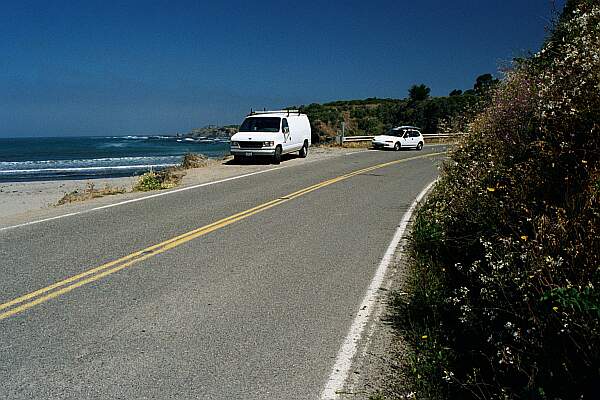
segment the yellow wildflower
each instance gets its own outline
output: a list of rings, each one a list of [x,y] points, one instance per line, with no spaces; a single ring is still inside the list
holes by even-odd
[[[487,191],[490,192],[495,192],[496,189],[492,187],[487,187]]]
[[[527,235],[524,235],[520,236],[520,239],[524,241],[527,241],[528,240],[528,236]]]
[[[427,335],[424,335],[420,338],[425,339],[429,338],[428,337]]]
[[[552,309],[556,312],[558,311],[558,307],[556,306],[555,305]]]

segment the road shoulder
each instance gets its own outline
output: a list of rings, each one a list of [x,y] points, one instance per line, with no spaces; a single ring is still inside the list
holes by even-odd
[[[376,303],[376,311],[370,320],[364,336],[359,345],[359,349],[344,389],[340,393],[339,398],[345,400],[361,400],[391,398],[413,398],[413,395],[408,388],[403,385],[407,378],[402,373],[406,364],[407,345],[397,334],[390,319],[389,303],[394,292],[402,293],[407,279],[407,267],[400,245],[395,254],[386,278],[386,283],[379,291]]]

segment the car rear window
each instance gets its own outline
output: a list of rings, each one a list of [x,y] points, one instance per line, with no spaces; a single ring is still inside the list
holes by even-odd
[[[245,119],[241,126],[239,130],[241,132],[279,132],[280,126],[280,117],[250,117]]]

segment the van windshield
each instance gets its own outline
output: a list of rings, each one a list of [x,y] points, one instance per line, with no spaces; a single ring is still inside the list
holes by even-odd
[[[280,128],[280,117],[250,117],[245,119],[241,126],[239,130],[241,132],[279,132]]]

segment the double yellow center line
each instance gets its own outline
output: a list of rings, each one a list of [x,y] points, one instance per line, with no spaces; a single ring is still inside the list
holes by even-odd
[[[13,299],[0,305],[0,321],[25,311],[35,306],[67,293],[75,289],[103,278],[149,258],[153,257],[183,244],[246,218],[319,189],[364,173],[396,164],[443,154],[438,152],[388,162],[365,168],[321,182],[241,212],[143,249],[62,280],[40,289]]]

